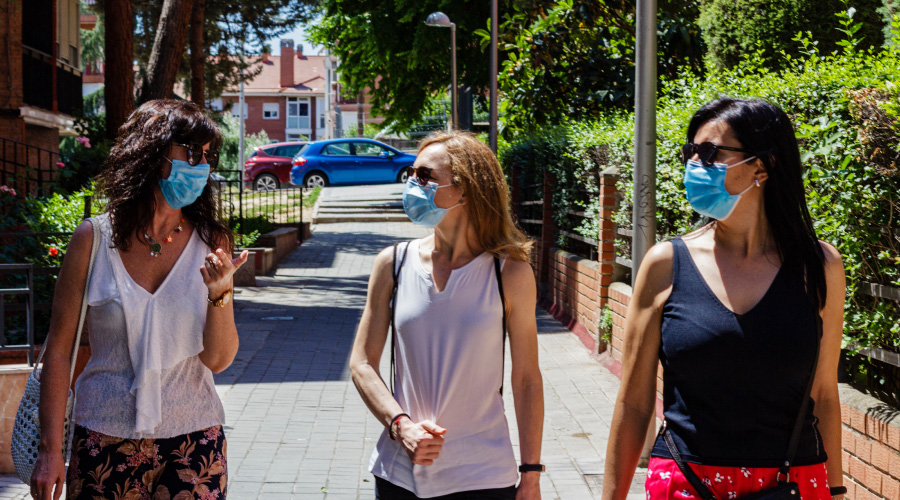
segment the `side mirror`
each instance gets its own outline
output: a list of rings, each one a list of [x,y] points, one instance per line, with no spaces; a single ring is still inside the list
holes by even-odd
[[[383,150],[377,155],[380,157],[385,158],[389,158],[391,155],[389,151]]]

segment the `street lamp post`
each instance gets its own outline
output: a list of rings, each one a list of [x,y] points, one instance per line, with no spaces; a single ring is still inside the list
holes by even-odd
[[[496,154],[497,150],[498,118],[498,90],[497,86],[498,68],[498,0],[492,0],[491,5],[491,30],[490,53],[490,94],[489,121],[489,142],[491,150]]]
[[[447,15],[441,12],[434,12],[428,16],[425,22],[426,25],[436,27],[450,27],[451,31],[451,78],[452,82],[451,91],[451,129],[458,129],[457,90],[456,52],[456,24],[452,23]]]

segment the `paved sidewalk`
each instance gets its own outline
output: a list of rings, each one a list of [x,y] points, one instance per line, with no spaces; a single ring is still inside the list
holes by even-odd
[[[237,300],[241,349],[234,365],[216,378],[224,402],[229,426],[229,493],[240,499],[372,499],[372,477],[367,471],[368,458],[383,428],[367,410],[349,378],[347,359],[366,294],[366,286],[375,254],[395,241],[424,236],[427,232],[409,223],[347,224],[317,224],[314,237],[282,263],[278,272],[258,289],[243,289]],[[539,308],[540,360],[545,383],[545,431],[542,457],[548,469],[541,482],[544,500],[599,498],[606,444],[618,380],[594,360],[576,337]],[[511,391],[505,393],[514,446],[518,442]],[[636,478],[633,499],[644,498],[641,475]],[[386,355],[383,372],[388,372]]]
[[[275,276],[259,279],[259,288],[242,288],[236,298],[236,316],[242,344],[234,364],[215,379],[226,410],[228,444],[229,498],[238,500],[323,499],[373,499],[373,480],[367,469],[368,459],[383,428],[366,409],[350,379],[347,364],[350,348],[365,299],[367,283],[375,254],[393,242],[425,235],[427,231],[409,223],[350,223],[316,225],[314,237],[283,261]],[[542,310],[538,309],[540,360],[545,386],[545,425],[542,458],[548,469],[541,482],[543,499],[574,500],[598,498],[608,433],[619,380],[594,360],[577,338]],[[27,491],[6,485],[0,476],[0,500],[26,498]],[[505,395],[514,446],[518,440],[511,389]],[[642,474],[637,476],[629,499],[644,499]],[[387,373],[387,355],[382,372]]]

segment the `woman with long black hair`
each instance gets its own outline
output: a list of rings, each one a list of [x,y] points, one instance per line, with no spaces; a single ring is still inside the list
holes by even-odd
[[[194,103],[165,99],[147,102],[134,111],[120,130],[101,178],[100,194],[109,201],[105,213],[79,225],[74,233],[56,285],[50,330],[46,341],[40,405],[41,443],[31,482],[32,497],[41,500],[59,499],[65,477],[68,500],[136,498],[173,499],[225,499],[227,489],[226,443],[223,432],[224,412],[211,375],[230,366],[239,343],[231,301],[234,273],[247,259],[247,252],[232,260],[233,233],[218,219],[215,194],[207,179],[217,165],[221,136],[216,126]],[[87,304],[91,358],[76,383],[72,453],[66,479],[62,439],[70,370],[70,359],[83,302]]]
[[[652,449],[646,483],[647,499],[740,498],[765,491],[811,500],[842,496],[841,429],[837,376],[845,296],[844,268],[838,250],[816,237],[805,199],[800,156],[791,121],[781,109],[765,101],[722,98],[703,106],[691,119],[683,152],[686,195],[694,210],[711,220],[696,231],[652,247],[639,269],[626,321],[622,379],[608,445],[603,499],[625,499],[641,450],[648,424],[655,414],[657,364],[662,363],[664,424]]]

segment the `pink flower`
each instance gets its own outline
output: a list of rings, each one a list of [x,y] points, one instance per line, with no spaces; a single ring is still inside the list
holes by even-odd
[[[0,185],[0,193],[6,193],[14,197],[16,196],[16,191],[12,188],[9,187],[5,185]]]
[[[65,167],[65,163],[61,162],[56,162],[56,166],[59,168],[63,168]]]
[[[83,146],[87,148],[91,148],[91,146],[90,141],[88,137],[83,136],[81,137],[76,138],[76,141],[83,145]]]

